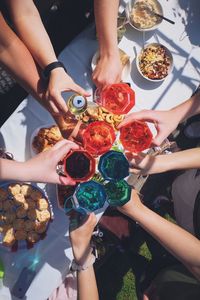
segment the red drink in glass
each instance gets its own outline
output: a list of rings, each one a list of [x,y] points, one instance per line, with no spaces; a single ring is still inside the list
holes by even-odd
[[[96,103],[102,106],[108,110],[108,111],[113,113],[116,114],[126,114],[132,109],[135,104],[135,95],[134,91],[130,88],[128,84],[122,83],[117,83],[119,84],[114,84],[106,86],[103,90],[98,89],[95,91],[94,100]]]
[[[112,146],[116,138],[115,133],[113,127],[104,121],[95,121],[97,122],[90,123],[85,130],[83,134],[83,141],[84,147],[90,154],[95,155],[100,155],[108,151]]]
[[[94,175],[95,171],[96,164],[95,160],[87,151],[83,150],[71,150],[64,159],[64,174],[77,182],[83,182],[88,180]]]
[[[132,122],[124,126],[120,129],[120,140],[125,150],[136,153],[140,152],[148,148],[151,144],[153,136],[148,126],[145,122],[135,120],[135,121]]]

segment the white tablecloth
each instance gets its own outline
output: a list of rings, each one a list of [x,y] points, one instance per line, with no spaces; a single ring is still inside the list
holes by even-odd
[[[197,44],[198,40],[198,28],[200,28],[199,9],[199,5],[198,1],[184,1],[186,11],[181,8],[178,0],[161,0],[164,9],[165,15],[175,21],[177,25],[172,25],[164,21],[156,31],[143,34],[135,30],[128,25],[126,33],[119,45],[124,50],[130,55],[132,62],[132,70],[130,76],[127,80],[131,82],[132,87],[136,93],[136,104],[137,108],[168,109],[182,102],[191,96],[199,84],[200,78],[200,49]],[[62,211],[57,208],[56,201],[55,187],[52,185],[39,185],[45,189],[53,205],[55,218],[49,228],[47,237],[32,249],[27,251],[21,250],[16,253],[11,253],[2,247],[0,249],[0,256],[3,260],[5,265],[5,273],[4,286],[0,291],[0,299],[11,299],[10,291],[24,266],[28,266],[35,264],[36,275],[26,294],[26,300],[45,300],[60,283],[67,273],[69,269],[69,263],[72,258],[71,248],[67,238],[68,232],[68,220]],[[14,154],[15,159],[22,161],[30,157],[30,142],[33,131],[40,126],[53,123],[51,116],[30,96],[25,99],[2,127],[0,133],[0,146],[4,146],[7,150]],[[83,32],[69,45],[64,49],[59,58],[65,65],[68,71],[75,81],[87,90],[92,91],[93,87],[91,79],[91,69],[90,65],[92,57],[98,46],[95,37],[94,25]],[[173,55],[174,63],[174,67],[172,72],[164,82],[160,83],[154,83],[146,81],[141,77],[136,69],[135,62],[135,56],[144,44],[158,41],[169,48]],[[187,11],[187,6],[191,7]]]

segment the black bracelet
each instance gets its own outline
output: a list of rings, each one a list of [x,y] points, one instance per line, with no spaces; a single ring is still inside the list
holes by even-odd
[[[46,66],[44,70],[43,71],[43,76],[45,79],[49,79],[50,75],[50,73],[53,69],[61,67],[65,70],[66,74],[67,72],[67,71],[63,63],[58,61],[54,62],[53,62]]]

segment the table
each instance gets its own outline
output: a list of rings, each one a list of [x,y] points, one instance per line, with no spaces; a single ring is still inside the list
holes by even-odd
[[[158,30],[154,32],[149,32],[144,35],[140,32],[135,30],[128,25],[126,33],[119,45],[123,49],[130,55],[132,64],[132,71],[127,81],[130,81],[132,86],[136,93],[136,106],[142,109],[168,109],[175,106],[190,97],[199,84],[200,80],[200,49],[196,43],[198,34],[195,29],[200,27],[199,13],[191,19],[192,13],[199,11],[199,6],[198,1],[181,1],[185,6],[185,12],[180,5],[178,0],[163,0],[162,4],[164,8],[165,15],[170,18],[175,20],[176,24],[175,26],[163,21]],[[20,272],[23,267],[32,265],[36,269],[37,274],[27,292],[25,299],[30,300],[45,300],[51,293],[61,282],[69,270],[69,265],[72,258],[71,249],[68,238],[68,220],[62,211],[57,208],[56,202],[55,185],[38,185],[45,189],[53,206],[55,218],[48,231],[47,237],[32,249],[28,251],[21,250],[16,253],[11,253],[5,249],[0,248],[0,256],[3,260],[5,265],[5,274],[4,286],[0,291],[0,299],[16,299],[10,296],[10,291]],[[54,123],[52,117],[29,95],[19,106],[2,127],[0,133],[0,147],[4,146],[10,152],[14,154],[15,159],[23,161],[31,156],[30,146],[31,136],[34,130],[40,126]],[[90,26],[68,45],[60,55],[59,59],[65,64],[69,73],[82,87],[91,92],[93,88],[91,77],[91,69],[90,65],[92,57],[98,47],[95,36],[94,26]],[[157,41],[161,42],[171,50],[174,58],[174,68],[172,72],[164,82],[160,83],[152,83],[147,81],[140,76],[136,69],[135,62],[135,52],[137,53],[144,44]],[[97,213],[99,218],[106,207]]]

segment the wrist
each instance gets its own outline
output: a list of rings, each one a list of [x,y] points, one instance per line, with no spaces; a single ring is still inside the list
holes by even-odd
[[[43,71],[43,76],[46,80],[50,78],[50,76],[54,73],[59,73],[61,69],[62,70],[65,70],[63,71],[67,73],[67,71],[63,63],[59,61],[55,61],[51,63],[46,66]]]
[[[115,46],[109,47],[100,47],[99,51],[101,59],[103,57],[112,58],[119,57],[117,58],[121,57],[119,55],[119,51],[117,43]]]
[[[80,265],[84,264],[88,259],[90,257],[92,250],[91,246],[90,245],[89,243],[85,248],[84,246],[84,250],[79,247],[73,247],[73,251],[74,257],[75,262]]]
[[[95,255],[91,253],[89,257],[82,263],[78,263],[74,260],[72,261],[71,270],[73,271],[77,271],[79,272],[84,271],[92,267],[96,259]]]

